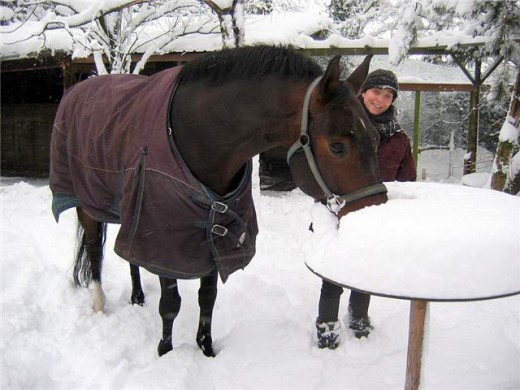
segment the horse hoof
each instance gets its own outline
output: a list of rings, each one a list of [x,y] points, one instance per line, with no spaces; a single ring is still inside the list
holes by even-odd
[[[211,335],[205,334],[198,334],[196,340],[199,347],[202,351],[205,356],[210,357],[215,357],[216,355],[214,352],[212,345],[212,340]]]
[[[139,292],[136,294],[132,294],[131,298],[131,302],[134,306],[135,305],[143,306],[145,302],[145,296],[143,292]]]
[[[159,357],[160,357],[171,351],[173,349],[171,336],[160,340],[158,347],[158,353]]]
[[[96,281],[92,281],[92,287],[91,300],[92,308],[96,313],[100,312],[103,313],[105,308],[106,298],[104,292],[100,283]]]

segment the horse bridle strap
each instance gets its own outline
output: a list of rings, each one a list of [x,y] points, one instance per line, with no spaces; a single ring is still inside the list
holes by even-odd
[[[308,88],[304,100],[302,112],[301,129],[299,137],[289,149],[287,155],[287,163],[290,164],[290,160],[294,154],[300,150],[304,151],[309,167],[316,181],[325,195],[327,200],[327,206],[329,210],[336,213],[346,204],[371,196],[387,192],[386,186],[382,183],[375,184],[347,194],[339,195],[333,193],[325,182],[321,174],[312,152],[311,144],[308,129],[308,121],[310,101],[313,91],[322,78],[321,76],[313,81]]]

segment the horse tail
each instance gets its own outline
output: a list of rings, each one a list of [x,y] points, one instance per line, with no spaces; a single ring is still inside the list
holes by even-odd
[[[92,231],[86,232],[82,224],[78,219],[76,231],[76,252],[73,270],[73,277],[75,286],[82,287],[88,287],[92,281],[100,282],[103,257],[103,250],[106,240],[107,228],[107,224],[102,222],[96,222]]]

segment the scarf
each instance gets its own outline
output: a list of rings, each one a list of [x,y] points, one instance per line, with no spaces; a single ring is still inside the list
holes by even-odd
[[[402,129],[396,118],[396,112],[395,108],[392,104],[387,111],[382,114],[377,116],[372,114],[367,110],[366,111],[369,119],[380,135],[381,137],[381,143],[399,131],[403,130]]]

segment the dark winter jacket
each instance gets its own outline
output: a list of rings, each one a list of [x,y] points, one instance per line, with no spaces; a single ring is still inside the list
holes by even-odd
[[[393,104],[386,112],[378,116],[374,116],[367,111],[367,115],[381,137],[378,152],[378,156],[379,168],[382,180],[387,182],[394,181],[416,181],[416,165],[411,150],[410,140],[396,119],[396,111]]]
[[[403,130],[400,130],[387,139],[382,139],[378,151],[378,155],[379,167],[382,180],[387,182],[392,181],[416,181],[416,165],[411,150],[410,140]]]

